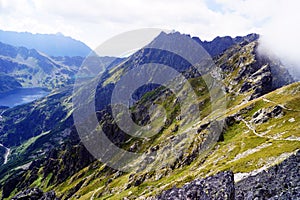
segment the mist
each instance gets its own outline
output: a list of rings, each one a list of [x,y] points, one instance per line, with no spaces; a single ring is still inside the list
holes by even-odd
[[[290,73],[296,80],[300,81],[300,10],[300,2],[295,0],[293,1],[276,1],[276,4],[270,5],[270,9],[274,9],[273,10],[271,17],[267,20],[266,24],[262,27],[260,41],[259,52],[263,54],[274,55],[280,59],[284,65],[288,69]]]

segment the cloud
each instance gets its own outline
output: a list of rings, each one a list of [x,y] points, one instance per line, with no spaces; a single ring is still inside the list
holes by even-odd
[[[300,2],[295,0],[280,0],[273,4],[269,4],[272,9],[272,14],[264,25],[261,34],[262,36],[260,40],[260,52],[274,55],[278,57],[290,71],[293,76],[297,79],[299,79],[300,75],[300,26],[299,28],[300,15],[299,11],[300,7]]]
[[[259,50],[262,53],[279,57],[280,59],[291,72],[295,76],[300,77],[300,38],[300,29],[299,25],[300,17],[300,2],[296,0],[246,0],[242,1],[230,0],[225,1],[223,0],[214,0],[223,6],[222,8],[224,13],[233,13],[237,16],[244,16],[252,25],[252,30],[257,30],[257,32],[261,34]]]
[[[0,29],[18,31],[27,31],[35,33],[55,33],[60,32],[64,34],[80,40],[95,48],[104,41],[115,35],[129,30],[152,27],[166,29],[177,30],[183,33],[187,33],[194,36],[198,36],[202,39],[210,40],[217,36],[223,36],[228,35],[232,36],[248,34],[252,32],[256,32],[262,34],[261,45],[270,49],[279,56],[294,63],[300,63],[299,48],[299,29],[297,25],[300,21],[299,14],[299,4],[297,0],[191,0],[184,1],[178,0],[132,0],[128,1],[120,0],[114,0],[110,1],[102,0],[89,0],[85,1],[77,0],[67,0],[63,1],[55,0],[0,0]]]
[[[112,36],[125,31],[142,28],[153,27],[167,29],[175,29],[181,32],[199,36],[203,39],[212,39],[218,35],[228,35],[247,34],[254,24],[244,16],[231,12],[224,13],[217,11],[224,6],[217,2],[213,6],[220,6],[215,10],[208,7],[207,0],[190,0],[184,1],[176,0],[172,1],[162,0],[132,0],[128,1],[118,0],[109,1],[101,0],[88,1],[70,0],[61,1],[55,0],[19,0],[0,0],[1,4],[0,21],[0,29],[19,31],[26,31],[44,33],[53,33],[60,32],[85,42],[93,48],[106,39]]]

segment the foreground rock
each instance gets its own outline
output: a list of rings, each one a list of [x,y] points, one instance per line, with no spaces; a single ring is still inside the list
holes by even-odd
[[[273,200],[278,199],[291,200],[300,199],[300,151],[293,155],[281,163],[270,168],[266,171],[264,171],[254,176],[249,177],[237,183],[234,183],[233,172],[222,172],[210,177],[204,178],[206,179],[197,180],[187,183],[181,188],[173,188],[166,191],[154,198],[147,198],[150,200],[227,200],[225,199],[234,200],[267,200],[265,199]]]
[[[236,200],[265,199],[300,199],[300,151],[298,151],[296,155],[293,155],[281,163],[268,169],[267,171],[264,171],[254,176],[245,179],[237,183],[235,187],[236,195]]]
[[[214,176],[208,177],[204,179],[198,180],[193,181],[184,185],[183,188],[173,188],[164,192],[155,199],[162,200],[172,200],[174,199],[179,200],[194,199],[209,200],[213,199],[220,200],[234,200],[234,180],[232,172],[221,172]]]

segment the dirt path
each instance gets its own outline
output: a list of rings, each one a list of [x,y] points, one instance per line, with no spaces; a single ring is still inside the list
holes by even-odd
[[[252,123],[247,122],[245,119],[239,118],[248,128],[249,129],[257,136],[262,138],[266,138],[279,141],[300,141],[300,138],[297,137],[293,138],[288,138],[282,139],[284,138],[279,139],[271,136],[265,136],[256,132],[255,128],[250,124]]]

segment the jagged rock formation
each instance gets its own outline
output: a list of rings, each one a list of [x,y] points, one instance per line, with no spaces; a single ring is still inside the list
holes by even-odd
[[[280,106],[278,105],[272,108],[266,108],[261,109],[254,113],[254,114],[251,121],[252,122],[255,124],[259,124],[267,122],[270,118],[277,118],[283,115],[284,113],[283,108]]]
[[[281,163],[270,168],[254,176],[249,177],[237,183],[235,187],[236,199],[239,200],[262,199],[268,199],[272,200],[279,199],[300,199],[300,150],[295,154],[297,155],[292,155]]]
[[[228,93],[235,94],[241,94],[245,96],[245,100],[252,100],[283,86],[294,82],[293,78],[288,72],[288,71],[278,60],[269,58],[258,53],[257,50],[259,43],[256,41],[249,43],[241,43],[230,48],[227,51],[220,55],[216,62],[220,68],[222,72],[221,74],[223,78],[226,85],[226,89]]]
[[[254,33],[243,37],[237,36],[239,37],[232,38],[228,36],[222,37],[216,37],[214,40],[210,41],[206,41],[202,42],[199,38],[195,37],[193,37],[193,39],[203,46],[204,49],[213,57],[214,57],[222,53],[229,48],[233,46],[242,42],[247,42],[249,43],[258,40],[259,36],[259,35]]]
[[[232,172],[222,172],[213,176],[205,178],[206,179],[197,180],[187,183],[181,188],[173,188],[164,192],[155,199],[160,200],[171,200],[175,199],[182,200],[188,200],[186,199],[194,200],[198,199],[205,200],[234,200],[234,192],[235,194],[234,185],[234,180]]]

